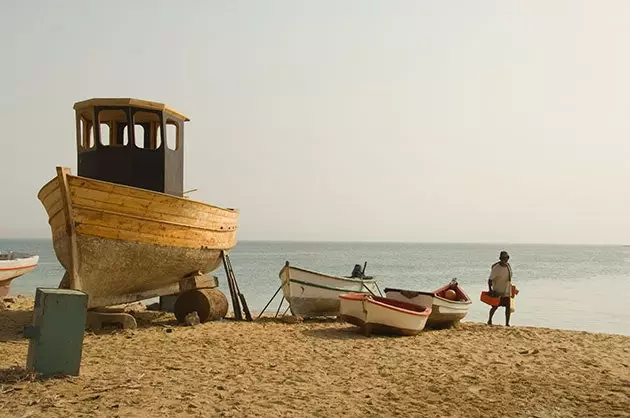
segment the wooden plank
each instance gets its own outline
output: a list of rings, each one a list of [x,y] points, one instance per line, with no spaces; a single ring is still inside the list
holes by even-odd
[[[203,239],[175,238],[164,235],[159,235],[121,230],[118,229],[114,226],[102,226],[82,224],[75,227],[78,234],[90,235],[105,238],[132,241],[150,244],[169,246],[175,247],[196,248],[208,247],[214,249],[232,249],[236,244],[235,231],[220,234],[226,237],[216,235],[219,233],[209,232],[207,237]]]
[[[235,226],[238,220],[232,216],[226,216],[212,212],[193,211],[189,209],[176,210],[170,207],[168,211],[151,203],[145,203],[139,200],[126,197],[118,197],[117,201],[111,198],[116,196],[110,195],[106,198],[100,198],[97,196],[86,196],[90,193],[82,192],[73,194],[73,205],[125,214],[152,218],[190,225],[195,224],[202,227],[206,222],[219,223]]]
[[[226,262],[233,280],[233,285],[239,298],[242,305],[245,316],[248,321],[252,321],[252,317],[244,295],[241,293],[236,278],[231,262],[229,255],[224,252],[224,262]]]
[[[57,189],[58,189],[59,185],[57,177],[54,177],[41,188],[37,195],[38,199],[42,200]]]
[[[138,188],[111,183],[82,177],[69,176],[69,184],[73,188],[97,190],[111,194],[142,199],[153,202],[156,204],[161,203],[167,208],[172,205],[178,210],[190,210],[202,213],[213,213],[227,217],[238,218],[239,211],[235,209],[224,208],[184,198]]]
[[[159,289],[150,290],[145,292],[132,293],[121,295],[102,296],[92,297],[90,295],[88,302],[88,308],[102,306],[108,306],[129,303],[150,298],[175,294],[179,293],[179,286],[177,282],[173,284]]]
[[[153,212],[146,209],[140,209],[129,206],[117,205],[104,202],[97,202],[79,198],[73,198],[73,205],[75,208],[133,218],[155,222],[165,223],[178,226],[191,227],[219,231],[224,231],[236,229],[236,221],[224,222],[220,219],[214,218],[201,214],[197,217],[187,217],[174,215],[170,215]]]
[[[180,280],[179,284],[179,288],[180,292],[197,289],[208,288],[213,288],[218,287],[218,278],[214,276],[206,274],[198,274]]]
[[[51,226],[51,228],[55,229],[60,227],[64,227],[64,229],[67,225],[66,216],[66,212],[65,208],[62,208],[62,210],[57,212],[49,219],[49,223]]]
[[[72,213],[71,200],[67,177],[70,172],[69,168],[56,167],[58,181],[64,206],[66,225],[66,232],[70,239],[70,258],[67,270],[70,288],[76,290],[82,290],[82,286],[81,279],[78,273],[79,267],[78,268],[79,258],[75,232],[72,220]]]
[[[81,228],[82,233],[88,233],[86,227],[91,226],[111,228],[132,233],[143,234],[157,238],[163,237],[177,239],[183,239],[188,241],[201,243],[218,241],[222,235],[235,233],[234,229],[225,231],[217,230],[203,229],[186,226],[172,224],[144,219],[135,218],[108,213],[91,211],[80,208],[77,209],[74,221],[76,228]]]
[[[155,110],[164,111],[179,119],[186,121],[190,120],[188,117],[162,103],[158,102],[144,100],[131,98],[94,98],[74,103],[73,109],[77,110],[81,110],[97,106],[123,107],[128,106],[142,108],[150,110]]]
[[[55,216],[59,212],[63,211],[64,207],[64,203],[60,193],[50,194],[49,197],[42,202],[49,216],[49,219]]]
[[[242,320],[242,315],[239,301],[238,297],[236,293],[236,287],[234,283],[233,278],[226,259],[226,251],[221,251],[222,260],[226,274],[226,277],[231,297],[232,301],[233,310],[236,320]]]

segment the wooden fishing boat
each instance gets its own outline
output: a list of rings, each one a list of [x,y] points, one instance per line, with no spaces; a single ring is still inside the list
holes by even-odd
[[[307,269],[291,266],[288,260],[279,273],[283,293],[290,306],[291,313],[296,316],[306,317],[337,316],[339,312],[339,295],[351,292],[370,294],[381,294],[376,281],[372,278],[359,279],[355,278],[330,275]]]
[[[72,175],[67,168],[57,167],[57,176],[43,186],[38,195],[47,212],[51,228],[55,253],[66,271],[62,286],[86,292],[89,296],[88,307],[114,305],[179,292],[178,284],[181,279],[196,272],[207,273],[217,268],[221,262],[221,251],[235,247],[238,210],[226,209],[191,200],[153,191]]]
[[[426,326],[429,328],[443,328],[455,325],[461,321],[467,314],[472,302],[471,300],[458,283],[455,278],[449,283],[432,292],[428,292],[388,288],[384,289],[386,297],[392,299],[411,303],[423,306],[431,307],[432,311]],[[448,290],[452,290],[456,293],[454,299],[447,298],[446,294]]]
[[[89,298],[88,307],[107,306],[155,297],[180,294],[180,281],[210,272],[218,267],[222,260],[222,251],[228,251],[236,245],[238,210],[218,207],[184,198],[183,180],[184,166],[184,124],[189,118],[161,103],[130,98],[93,98],[74,104],[76,122],[77,174],[72,176],[68,168],[57,167],[57,175],[39,190],[38,196],[48,215],[56,256],[67,271],[59,286],[87,292]]]
[[[33,270],[37,266],[39,258],[38,255],[15,252],[0,252],[0,297],[7,296],[10,290],[10,285],[12,281],[20,277]]]
[[[339,296],[340,304],[340,317],[347,322],[359,326],[366,335],[374,333],[404,335],[416,335],[424,329],[432,308],[388,298],[370,295],[363,293],[348,293]]]

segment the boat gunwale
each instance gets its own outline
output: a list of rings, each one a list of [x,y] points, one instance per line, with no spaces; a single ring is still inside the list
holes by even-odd
[[[35,267],[39,264],[37,263],[29,265],[25,266],[11,267],[0,267],[0,271],[21,270]]]
[[[416,293],[421,294],[427,296],[431,296],[449,304],[464,305],[468,305],[472,304],[472,300],[469,297],[459,285],[459,283],[457,286],[467,300],[459,300],[455,301],[447,299],[437,294],[438,292],[446,290],[450,288],[450,284],[446,284],[448,285],[443,286],[432,292],[428,291],[419,291],[406,289],[392,288],[385,288],[383,291],[386,295],[388,291],[393,292],[402,293],[403,291]]]
[[[416,305],[424,307],[424,310],[420,312],[388,304],[384,302],[375,299],[371,297],[366,298],[366,302],[386,308],[392,310],[416,316],[424,316],[428,317],[432,311],[432,307],[427,307],[420,305]]]
[[[451,282],[437,289],[433,292],[436,298],[449,303],[464,304],[470,304],[473,302],[470,298],[456,280],[455,282],[455,286],[462,294],[467,300],[461,300],[453,301],[445,298],[437,294],[453,287],[451,286],[453,282]]]
[[[289,279],[289,283],[295,283],[307,286],[318,288],[346,293],[357,293],[369,295],[371,293],[369,289],[367,291],[363,292],[360,290],[354,290],[350,291],[347,289],[336,288],[334,287],[323,285],[307,282],[302,281],[294,279]]]
[[[444,298],[438,295],[435,295],[434,297],[442,301],[446,302],[450,304],[465,305],[469,305],[473,302],[470,300],[459,300],[455,301]]]
[[[330,275],[312,270],[285,264],[278,275],[282,278],[282,275],[286,268],[293,269],[309,273],[328,278],[356,283],[372,283],[376,284],[376,279],[358,279],[334,275]]]
[[[74,178],[90,182],[95,182],[100,184],[113,186],[153,194],[191,203],[196,203],[211,208],[237,215],[241,212],[235,208],[229,208],[218,206],[195,200],[177,196],[165,193],[147,189],[116,183],[99,180],[87,177],[69,174],[65,174],[67,178]],[[41,200],[46,196],[40,197],[41,191],[49,185],[49,184],[59,180],[57,175],[40,188],[40,190],[37,197]],[[66,167],[57,166],[61,169]]]

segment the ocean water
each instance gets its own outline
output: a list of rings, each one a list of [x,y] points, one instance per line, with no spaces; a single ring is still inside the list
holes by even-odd
[[[505,249],[510,253],[513,272],[513,282],[521,290],[515,301],[516,309],[512,316],[511,324],[630,335],[630,313],[628,301],[630,294],[630,247],[616,246],[508,245],[466,244],[368,243],[298,242],[277,242],[241,241],[230,255],[240,289],[245,296],[252,311],[259,312],[270,299],[279,286],[278,274],[287,259],[294,265],[336,275],[349,275],[355,264],[367,263],[366,275],[375,276],[381,289],[392,287],[420,290],[432,290],[445,284],[455,277],[474,302],[464,321],[486,322],[489,307],[479,301],[480,292],[486,289],[490,266],[497,260],[499,251]],[[37,287],[56,287],[65,271],[57,261],[50,240],[0,240],[0,249],[37,253],[41,257],[36,270],[12,282],[11,293],[33,295]],[[212,273],[219,277],[220,288],[229,296],[222,266]],[[503,307],[495,315],[494,322],[501,325],[504,321]],[[280,301],[280,293],[266,311],[275,312]]]

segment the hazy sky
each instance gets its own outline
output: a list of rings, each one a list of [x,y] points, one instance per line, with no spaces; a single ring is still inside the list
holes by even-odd
[[[190,198],[241,210],[238,239],[461,242],[630,243],[630,1],[365,1],[256,1],[135,1],[3,1],[0,17],[0,143],[0,237],[50,237],[46,213],[35,195],[55,173],[55,165],[68,166],[76,174],[73,102],[93,97],[131,97],[164,102],[192,118],[185,130],[185,189],[199,188]]]

